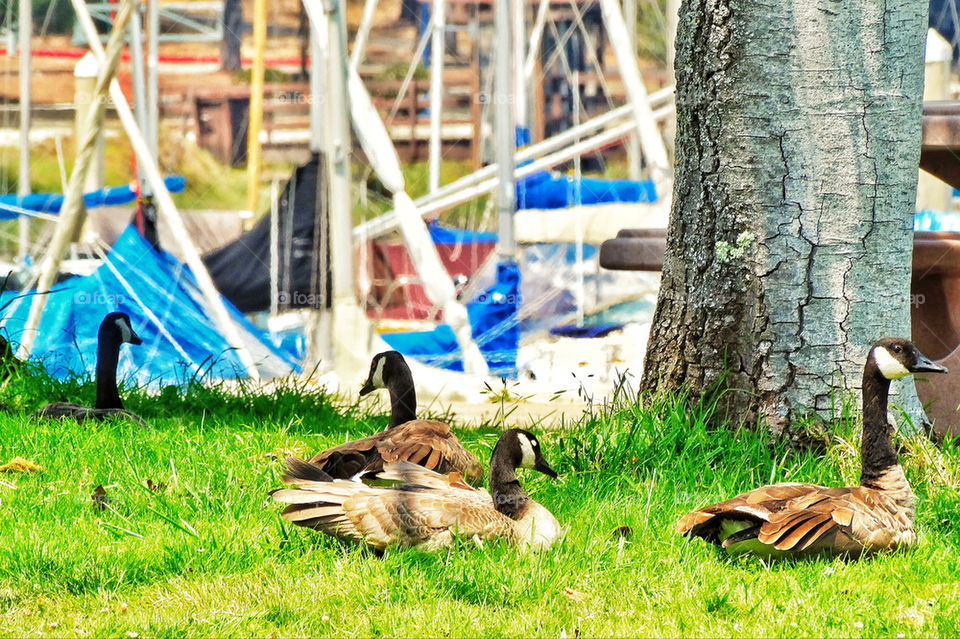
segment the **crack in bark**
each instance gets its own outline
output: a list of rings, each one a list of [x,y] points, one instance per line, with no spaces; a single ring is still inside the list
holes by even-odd
[[[862,238],[861,242],[864,250],[865,255],[868,251],[868,247],[867,242],[877,225],[877,202],[879,198],[879,183],[880,181],[879,170],[875,156],[870,155],[871,144],[870,139],[870,128],[867,124],[867,114],[868,106],[865,102],[863,106],[860,122],[864,132],[865,140],[865,150],[862,156],[871,162],[874,174],[873,185],[873,194],[871,198],[871,223],[868,228],[867,232]]]

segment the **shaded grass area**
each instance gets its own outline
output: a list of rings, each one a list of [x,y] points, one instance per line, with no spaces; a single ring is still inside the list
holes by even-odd
[[[727,558],[698,539],[688,543],[673,532],[676,519],[687,510],[772,480],[843,484],[857,481],[856,422],[848,419],[823,453],[793,452],[758,433],[712,427],[711,407],[688,408],[683,398],[665,399],[641,409],[629,395],[557,431],[537,433],[562,482],[523,470],[521,479],[533,497],[550,508],[569,532],[553,551],[522,555],[506,545],[465,543],[447,553],[389,552],[382,556],[283,523],[266,492],[278,485],[282,457],[290,452],[301,455],[380,429],[388,419],[355,406],[336,406],[332,399],[292,382],[264,394],[197,386],[150,396],[134,389],[126,403],[154,426],[147,430],[122,421],[93,426],[35,420],[28,411],[49,399],[93,400],[94,389],[89,381],[58,382],[40,375],[9,381],[3,395],[12,412],[0,413],[0,463],[20,455],[44,467],[34,475],[0,473],[0,636],[317,636],[511,636],[738,635],[919,636],[960,634],[960,499],[957,492],[958,454],[951,447],[942,453],[922,442],[903,442],[907,472],[918,496],[919,546],[915,550],[859,562],[827,559],[766,564],[752,557]],[[467,447],[487,461],[500,428],[457,431]],[[102,508],[90,497],[98,485],[107,493]]]

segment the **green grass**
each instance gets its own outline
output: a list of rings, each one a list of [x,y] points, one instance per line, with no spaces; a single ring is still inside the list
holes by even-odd
[[[37,421],[27,412],[46,399],[93,400],[93,386],[87,381],[57,382],[41,375],[9,382],[4,393],[10,412],[0,414],[0,463],[21,455],[44,468],[35,475],[0,473],[0,635],[7,636],[363,636],[652,636],[897,636],[955,636],[960,631],[960,501],[957,492],[958,454],[951,448],[942,453],[921,442],[906,442],[905,462],[918,497],[919,546],[911,551],[855,562],[828,559],[767,564],[753,557],[729,559],[698,539],[688,543],[673,532],[675,521],[686,511],[769,481],[800,480],[841,485],[856,481],[855,424],[846,423],[824,453],[792,452],[757,433],[712,427],[710,409],[685,409],[683,400],[662,401],[646,410],[628,398],[554,432],[537,432],[562,482],[523,470],[523,485],[569,529],[564,540],[549,552],[522,555],[506,545],[464,546],[436,554],[390,551],[381,556],[284,523],[266,493],[277,485],[283,455],[304,454],[382,428],[387,420],[291,383],[265,395],[192,386],[184,394],[170,387],[154,397],[130,391],[127,404],[155,426],[148,430],[121,421],[93,426]],[[497,428],[458,431],[468,448],[488,460]],[[98,484],[106,489],[107,507],[98,510],[91,497]],[[623,525],[631,530],[625,539],[615,532]]]

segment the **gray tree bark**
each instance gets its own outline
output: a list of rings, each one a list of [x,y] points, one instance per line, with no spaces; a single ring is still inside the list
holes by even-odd
[[[926,1],[878,2],[860,0],[685,0],[681,9],[676,49],[677,100],[676,177],[661,288],[641,385],[646,390],[686,388],[695,396],[723,390],[721,405],[737,423],[762,423],[778,435],[797,418],[813,413],[829,419],[839,410],[839,389],[857,392],[869,344],[886,335],[910,336],[909,298],[913,215],[920,145]],[[922,413],[912,383],[899,386],[899,402],[916,421]]]

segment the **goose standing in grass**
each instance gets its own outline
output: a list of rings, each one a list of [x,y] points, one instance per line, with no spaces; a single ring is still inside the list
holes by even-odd
[[[391,400],[391,419],[385,431],[322,451],[309,461],[333,478],[346,479],[361,473],[376,473],[383,469],[385,463],[401,461],[413,462],[438,473],[461,472],[466,480],[476,486],[482,481],[483,469],[477,457],[465,449],[446,423],[416,418],[416,393],[411,372],[402,355],[394,350],[374,355],[367,380],[359,392],[362,397],[376,389],[385,388],[389,391]]]
[[[487,540],[502,538],[520,546],[541,549],[550,547],[561,535],[560,525],[550,511],[527,496],[516,475],[516,468],[531,468],[553,478],[557,476],[544,457],[536,437],[525,430],[510,429],[501,436],[492,452],[489,477],[490,492],[467,485],[458,472],[444,475],[405,461],[387,463],[377,477],[395,483],[387,487],[371,486],[358,481],[333,480],[314,464],[288,457],[284,484],[297,486],[272,492],[275,501],[288,504],[282,515],[286,520],[335,536],[362,542],[378,550],[394,544],[431,550],[452,545],[457,537]]]
[[[117,388],[116,373],[119,357],[120,346],[124,343],[139,345],[142,341],[133,330],[128,314],[120,312],[112,312],[106,315],[99,328],[95,377],[96,387],[96,400],[93,408],[72,403],[58,402],[47,404],[36,412],[38,416],[52,418],[72,417],[80,421],[90,418],[99,420],[109,416],[120,415],[142,424],[146,423],[136,415],[125,410]]]
[[[863,415],[860,486],[832,488],[803,483],[782,483],[760,488],[687,514],[678,523],[679,534],[699,536],[726,549],[730,554],[751,551],[762,555],[789,556],[812,554],[858,555],[910,546],[915,543],[914,519],[915,511],[914,496],[901,467],[892,440],[893,428],[887,419],[887,406],[890,381],[918,372],[947,372],[946,368],[928,359],[907,339],[883,338],[872,346],[864,369],[862,389]]]

